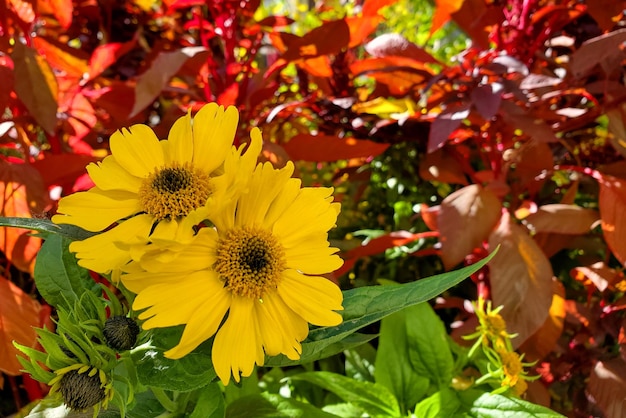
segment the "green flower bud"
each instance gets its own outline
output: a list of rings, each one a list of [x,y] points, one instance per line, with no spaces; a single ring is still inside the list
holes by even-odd
[[[107,319],[104,326],[103,333],[108,346],[119,351],[132,349],[131,348],[135,345],[140,329],[136,322],[132,319],[124,316],[114,316]]]
[[[98,374],[85,373],[81,373],[77,370],[72,370],[64,374],[61,380],[59,390],[61,393],[65,403],[70,409],[77,410],[83,410],[96,405],[105,400],[106,392],[104,387]]]

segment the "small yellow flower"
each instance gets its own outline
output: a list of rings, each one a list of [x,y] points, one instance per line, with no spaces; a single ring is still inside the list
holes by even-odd
[[[192,226],[200,222],[206,217],[211,201],[220,199],[228,185],[216,180],[223,172],[224,160],[231,150],[238,122],[238,113],[235,107],[222,108],[213,102],[201,108],[193,118],[189,114],[177,120],[170,131],[167,140],[159,140],[149,126],[137,125],[113,134],[110,139],[111,154],[98,164],[91,164],[86,168],[95,186],[88,191],[75,193],[59,200],[58,214],[52,218],[55,223],[76,225],[98,235],[70,244],[70,250],[76,253],[81,266],[102,273],[108,273],[120,268],[130,261],[129,246],[148,243],[149,237],[173,238],[179,234],[192,234]]]
[[[139,316],[145,329],[186,325],[180,342],[164,354],[167,358],[178,359],[188,354],[204,341],[215,335],[212,351],[212,358],[215,371],[224,384],[251,374],[255,365],[263,365],[265,355],[274,356],[281,353],[294,360],[301,357],[301,343],[308,334],[308,323],[320,326],[333,326],[341,323],[342,293],[334,283],[319,275],[334,271],[344,263],[329,244],[327,234],[335,224],[340,208],[338,203],[332,203],[332,188],[302,188],[299,180],[291,178],[294,168],[291,163],[279,171],[266,163],[237,170],[225,166],[225,171],[246,179],[248,184],[236,198],[228,200],[210,218],[215,228],[202,228],[186,246],[153,246],[136,262],[131,264],[121,278],[124,285],[137,294],[132,308],[143,311]],[[260,149],[260,137],[254,136],[250,148]]]
[[[516,385],[518,383],[520,375],[523,374],[523,367],[520,355],[513,351],[498,351],[502,364],[503,374],[504,372],[504,378],[502,381],[502,385],[511,387]]]

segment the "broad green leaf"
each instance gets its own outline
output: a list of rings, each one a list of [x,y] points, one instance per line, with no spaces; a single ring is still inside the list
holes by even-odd
[[[318,360],[329,354],[323,351],[330,345],[341,341],[358,330],[402,309],[429,300],[462,281],[477,271],[490,261],[497,250],[485,258],[470,266],[457,270],[445,273],[398,286],[369,286],[345,291],[342,314],[344,322],[336,327],[322,327],[311,330],[308,337],[302,345],[303,350],[301,359],[296,361],[288,359],[282,355],[268,360],[267,364],[273,366],[290,366]]]
[[[410,411],[426,394],[431,383],[427,375],[419,375],[413,367],[408,355],[409,347],[404,312],[399,312],[384,319],[382,323],[375,365],[375,377],[376,381],[390,390],[396,397],[404,414]]]
[[[214,383],[209,385],[202,389],[199,396],[195,407],[193,411],[189,416],[189,418],[222,418],[225,414],[225,404],[223,395],[218,384]]]
[[[278,395],[264,394],[266,395],[253,395],[240,398],[227,406],[225,418],[279,418],[283,417],[288,418],[332,418],[337,416],[326,412],[325,412],[309,404],[305,403],[289,398],[284,398]]]
[[[376,354],[376,349],[370,344],[364,344],[349,350],[344,351],[345,359],[345,374],[349,377],[355,378],[358,380],[374,382],[375,381],[374,374],[374,366]]]
[[[385,387],[379,384],[357,380],[341,375],[335,373],[320,371],[322,372],[312,372],[297,374],[291,377],[292,380],[303,380],[321,387],[333,393],[345,401],[352,404],[368,413],[369,416],[400,417],[400,411],[397,400],[391,392]]]
[[[65,308],[71,310],[84,291],[92,291],[100,295],[99,286],[90,276],[87,270],[78,265],[75,256],[67,249],[71,240],[57,235],[49,235],[43,244],[36,261],[34,272],[34,277],[37,288],[44,299],[52,306]]]
[[[414,412],[414,416],[422,418],[454,417],[461,404],[455,391],[447,388],[442,388],[442,390],[435,393],[429,397],[421,401],[416,407]]]
[[[132,350],[131,357],[137,366],[137,375],[140,382],[145,385],[168,390],[186,392],[203,387],[212,382],[216,375],[212,365],[211,356],[211,348],[212,340],[206,341],[195,350],[181,359],[175,360],[165,358],[163,353],[176,345],[179,341],[182,334],[183,326],[154,329],[150,341]]]
[[[96,233],[89,232],[77,226],[64,224],[60,225],[55,224],[47,219],[8,217],[0,217],[0,226],[14,227],[19,228],[29,229],[40,232],[46,233],[50,233],[63,236],[72,240],[82,240],[94,235]]]
[[[447,338],[447,332],[443,323],[427,302],[408,308],[396,315],[404,315],[408,346],[408,354],[410,362],[417,374],[427,377],[441,388],[448,387],[451,381],[454,362]]]
[[[152,418],[158,416],[166,412],[164,408],[151,391],[145,391],[135,395],[135,403],[133,408],[126,411],[126,418]]]
[[[473,389],[458,392],[458,396],[461,401],[461,407],[457,412],[458,417],[487,418],[500,418],[504,416],[519,418],[564,418],[564,416],[549,409],[520,399],[497,394],[493,394]]]

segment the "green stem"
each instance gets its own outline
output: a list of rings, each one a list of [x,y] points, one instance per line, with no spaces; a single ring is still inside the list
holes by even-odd
[[[170,399],[167,395],[163,389],[151,387],[151,389],[156,398],[167,411],[171,412],[175,412],[177,409],[177,403]]]

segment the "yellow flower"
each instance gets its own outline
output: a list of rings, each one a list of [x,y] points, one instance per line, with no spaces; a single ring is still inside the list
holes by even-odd
[[[279,170],[266,163],[257,165],[254,170],[239,170],[237,175],[248,179],[246,189],[233,199],[225,201],[223,206],[209,218],[216,228],[202,227],[189,244],[148,250],[139,261],[129,265],[121,279],[126,287],[137,294],[132,308],[143,311],[139,316],[145,329],[185,325],[180,343],[165,353],[167,358],[178,359],[188,354],[204,341],[215,335],[212,356],[215,371],[224,384],[228,384],[231,376],[238,382],[241,375],[250,376],[255,364],[263,366],[265,355],[274,356],[281,353],[294,360],[300,358],[302,348],[300,343],[308,334],[308,323],[320,326],[333,326],[341,323],[342,293],[334,283],[319,275],[336,270],[344,262],[336,255],[337,249],[329,246],[327,233],[334,225],[341,206],[332,202],[332,188],[302,188],[299,180],[292,178],[293,163]],[[258,147],[258,138],[253,137],[251,147]]]
[[[193,118],[189,114],[177,120],[170,131],[167,140],[159,140],[151,129],[144,125],[136,125],[113,134],[110,139],[111,154],[98,164],[91,164],[86,168],[95,186],[87,191],[72,194],[60,200],[58,211],[61,215],[54,216],[53,221],[60,224],[71,224],[99,234],[84,240],[74,242],[69,246],[84,267],[104,274],[120,268],[130,261],[129,248],[134,245],[147,243],[150,236],[172,238],[192,234],[192,226],[206,218],[211,202],[219,200],[222,193],[227,193],[224,182],[216,181],[223,172],[224,160],[231,150],[238,121],[238,113],[235,107],[224,108],[212,103],[202,107]]]
[[[516,352],[512,351],[506,351],[498,351],[499,356],[502,363],[502,369],[504,376],[502,383],[503,386],[507,386],[514,387],[518,382],[520,377],[524,372],[523,365],[520,356]]]

